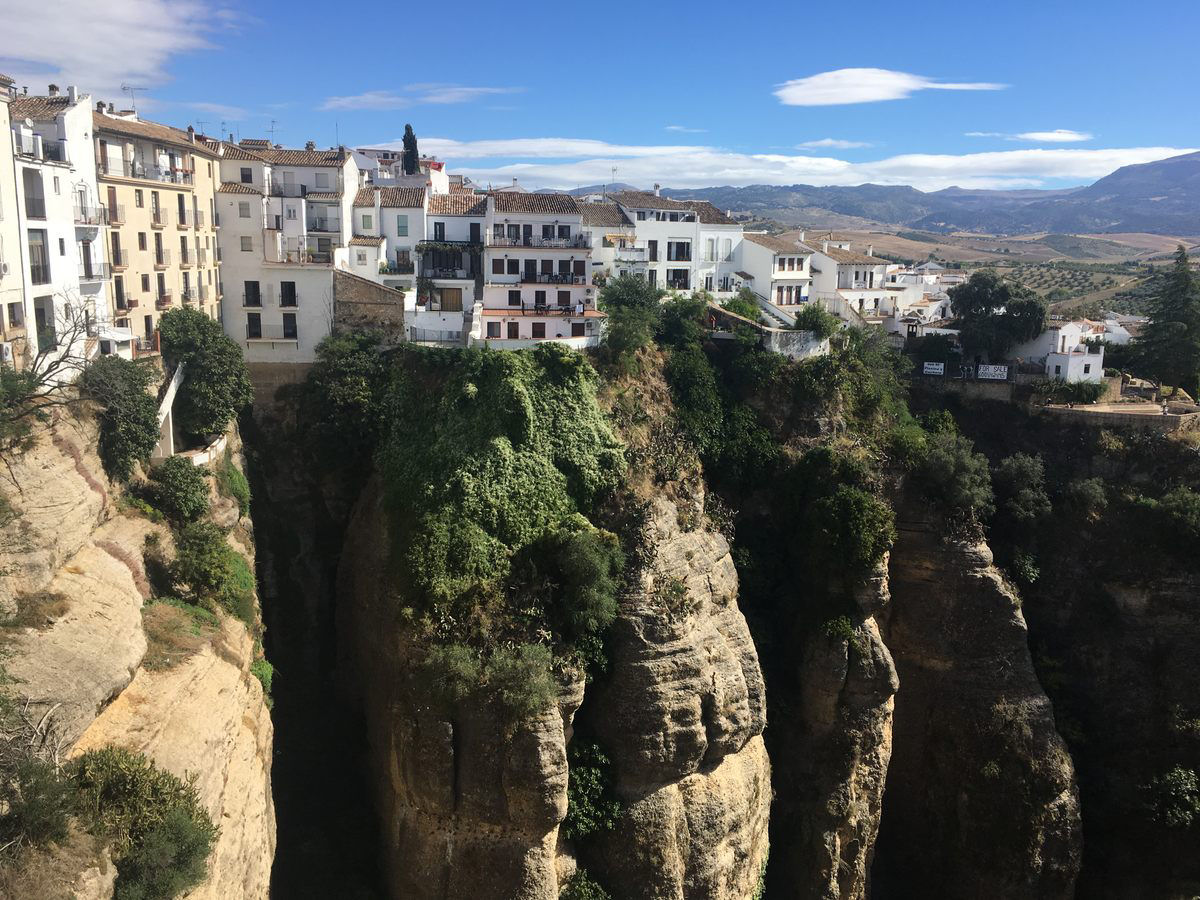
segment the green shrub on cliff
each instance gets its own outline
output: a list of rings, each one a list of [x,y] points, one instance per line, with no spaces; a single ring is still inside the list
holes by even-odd
[[[164,313],[159,322],[163,358],[172,368],[179,363],[186,363],[185,375],[175,401],[174,412],[178,424],[185,433],[195,436],[221,433],[239,412],[251,402],[252,391],[247,368],[241,348],[225,334],[220,324],[197,310],[177,307]]]
[[[1171,829],[1186,829],[1200,823],[1200,779],[1195,771],[1180,766],[1176,766],[1164,774],[1153,779],[1146,787],[1150,814],[1157,823]]]
[[[611,900],[611,896],[581,865],[559,893],[559,900]]]
[[[926,454],[915,473],[922,483],[928,496],[948,513],[968,516],[977,520],[989,517],[994,511],[994,498],[987,458],[975,451],[971,441],[957,433],[943,431],[929,435]]]
[[[192,521],[203,515],[209,509],[209,489],[202,470],[193,464],[190,459],[180,456],[172,456],[153,468],[150,473],[150,491],[155,505],[176,522]]]
[[[388,421],[386,408],[389,362],[380,352],[382,337],[375,333],[344,333],[338,332],[322,340],[316,350],[316,358],[304,385],[303,421],[307,440],[314,453],[323,464],[348,470],[366,467],[385,432]]]
[[[208,522],[193,522],[183,527],[176,536],[176,557],[170,568],[170,576],[181,592],[193,603],[211,603],[219,605],[249,625],[253,625],[255,617],[254,602],[255,578],[244,558],[226,542],[225,533],[217,526]]]
[[[100,429],[98,451],[107,474],[114,480],[125,481],[131,476],[135,462],[148,458],[159,440],[156,399],[147,391],[155,377],[149,367],[112,355],[102,357],[89,365],[80,378],[80,391],[101,406],[98,418]]]
[[[610,760],[597,743],[577,738],[568,745],[568,760],[569,770],[567,814],[561,826],[561,834],[569,840],[577,840],[596,833],[610,831],[616,827],[622,812],[622,806],[613,792]]]

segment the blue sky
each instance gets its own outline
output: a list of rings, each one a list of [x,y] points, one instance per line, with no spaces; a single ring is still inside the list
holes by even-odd
[[[1138,9],[1126,2],[957,2],[802,4],[792,2],[653,4],[619,7],[561,2],[351,5],[296,0],[238,5],[181,0],[0,0],[0,69],[41,93],[49,81],[77,84],[96,98],[126,103],[121,84],[137,86],[138,109],[150,119],[252,137],[269,137],[289,145],[384,145],[398,140],[411,121],[422,146],[481,182],[570,187],[612,179],[680,187],[760,183],[856,184],[868,181],[936,189],[953,184],[974,187],[1056,187],[1090,182],[1121,165],[1158,159],[1200,147],[1195,40],[1200,31],[1200,2],[1165,0]]]

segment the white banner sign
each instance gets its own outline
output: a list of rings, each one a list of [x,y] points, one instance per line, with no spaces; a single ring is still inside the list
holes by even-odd
[[[979,379],[1000,380],[1007,380],[1008,370],[1008,365],[980,365],[977,370],[977,376]]]
[[[945,364],[942,362],[927,362],[929,361],[923,363],[923,373],[926,375],[944,375]]]

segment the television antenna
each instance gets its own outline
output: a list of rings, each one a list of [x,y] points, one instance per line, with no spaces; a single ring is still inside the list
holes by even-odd
[[[277,121],[273,118],[270,122],[270,126],[268,132],[271,138],[271,145],[274,146],[275,142],[274,137],[277,127]]]
[[[130,105],[134,112],[136,112],[136,107],[135,92],[148,90],[146,88],[133,86],[127,83],[122,83],[121,88],[122,92],[127,93],[130,97]]]
[[[207,133],[205,128],[206,124],[207,124],[205,120],[197,120],[197,125],[199,126],[199,130],[201,134]]]

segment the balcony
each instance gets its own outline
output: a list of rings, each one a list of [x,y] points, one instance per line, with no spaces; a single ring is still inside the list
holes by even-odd
[[[28,197],[25,198],[25,209],[26,217],[32,219],[46,219],[46,208],[44,198]]]
[[[263,305],[263,295],[261,291],[257,293],[249,292],[243,292],[243,307],[252,308],[261,308]]]
[[[379,274],[391,274],[396,275],[413,274],[415,270],[415,264],[411,261],[403,262],[389,261],[387,262],[381,262],[379,268]]]
[[[475,278],[474,273],[470,270],[461,268],[441,267],[434,267],[428,266],[421,269],[421,277],[430,279],[449,280],[466,280]]]
[[[111,252],[113,270],[121,271],[126,269],[129,264],[129,254],[126,250],[113,248]]]
[[[169,217],[165,209],[151,209],[151,225],[155,228],[164,228],[168,223]]]
[[[89,283],[107,280],[111,277],[111,269],[108,263],[100,262],[89,262],[81,263],[78,273],[78,278],[81,283]]]
[[[20,135],[15,129],[13,133],[14,151],[17,155],[53,162],[65,163],[69,162],[65,140],[48,140],[41,135],[33,134]]]
[[[204,227],[206,220],[205,213],[198,211],[193,212],[194,223],[194,227],[199,228]]]
[[[169,250],[160,250],[155,253],[154,268],[160,270],[168,268],[171,264],[171,254]]]
[[[74,206],[74,221],[76,225],[96,227],[108,224],[109,221],[107,211],[104,206],[96,207],[90,207]]]
[[[161,310],[167,309],[171,307],[173,303],[173,296],[171,291],[165,291],[158,294],[155,301],[155,305],[156,309]]]
[[[181,247],[180,262],[180,267],[192,267],[195,260],[195,255],[191,252],[189,248]]]
[[[126,220],[123,203],[118,205],[106,207],[108,214],[109,223],[115,225],[124,224]]]
[[[206,267],[208,264],[208,250],[201,248],[196,250],[196,262],[199,267]]]
[[[123,160],[100,162],[97,167],[98,174],[104,176],[134,178],[173,184],[189,185],[193,183],[192,171],[176,167],[162,167]]]
[[[46,263],[31,263],[29,268],[31,284],[38,285],[49,284],[51,279],[49,265]]]
[[[493,235],[488,239],[488,246],[498,248],[521,247],[548,249],[579,249],[591,247],[590,235],[580,233],[566,238],[533,236],[521,236],[521,237]]]
[[[586,276],[567,273],[538,273],[524,272],[520,277],[520,283],[556,284],[567,285],[583,285],[587,284]]]
[[[270,196],[277,197],[305,197],[308,191],[307,186],[287,183],[277,183],[273,181],[268,192]]]
[[[283,309],[294,309],[298,307],[298,294],[294,292],[290,293],[281,293],[279,300],[279,307]]]
[[[266,330],[246,324],[246,340],[251,341],[276,342],[298,342],[298,330],[294,329],[289,330],[284,328]]]
[[[186,305],[190,305],[196,303],[198,299],[198,293],[196,289],[191,287],[188,287],[181,290],[180,295],[182,302]]]
[[[195,223],[195,216],[193,212],[185,208],[178,211],[177,220],[177,226],[180,230],[184,230],[193,227]]]
[[[125,304],[125,308],[130,310],[138,308],[139,304],[139,300],[136,298],[130,297],[126,299]]]
[[[647,254],[648,252],[646,247],[625,247],[615,249],[614,256],[617,261],[636,263],[643,263],[647,262]]]
[[[212,289],[207,285],[200,285],[199,290],[199,297],[201,302],[206,302],[210,300],[212,293]]]
[[[309,220],[308,231],[322,233],[340,233],[341,229],[341,222],[340,218],[331,218],[317,217]]]

